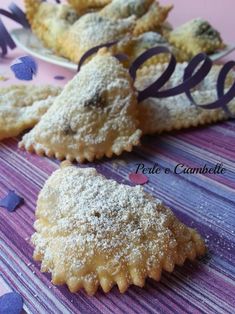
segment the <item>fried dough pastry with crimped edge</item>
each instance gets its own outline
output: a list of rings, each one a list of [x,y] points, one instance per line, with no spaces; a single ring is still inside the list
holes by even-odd
[[[158,27],[159,27],[164,23],[167,18],[170,11],[172,10],[173,6],[169,6],[163,7],[160,6],[159,3],[154,1],[147,12],[141,17],[136,21],[136,25],[134,31],[134,35],[139,35],[145,32],[152,31],[153,31]]]
[[[225,46],[218,31],[213,28],[208,22],[200,18],[197,18],[186,23],[180,26],[169,33],[168,38],[169,42],[181,50],[188,54],[188,58],[191,58],[197,54],[203,52],[209,54],[213,53],[218,50]]]
[[[208,110],[192,105],[186,95],[182,94],[174,97],[160,99],[150,98],[140,103],[140,113],[139,117],[140,121],[140,127],[144,134],[150,134],[161,133],[165,131],[179,130],[184,128],[195,127],[220,121],[228,118],[224,111],[221,109]],[[193,91],[192,95],[199,105],[213,102],[217,99],[216,88],[216,82],[221,66],[217,65],[214,65],[211,71],[204,81],[192,90]],[[136,82],[136,89],[141,90],[147,87],[165,70],[167,65],[162,65],[158,65],[144,68],[138,72],[138,79]],[[165,86],[168,89],[176,86],[182,82],[185,66],[186,68],[187,63],[180,64],[177,64],[175,72]],[[231,73],[228,77],[225,85],[227,89],[234,83],[234,75]],[[232,101],[229,105],[230,111],[235,115],[235,101]]]
[[[86,12],[93,9],[100,9],[105,6],[109,4],[112,0],[68,0],[69,4],[79,13],[82,12]]]
[[[144,67],[137,72],[137,77],[138,79],[135,84],[137,89],[141,90],[147,87],[155,81],[167,68],[168,64],[158,64]],[[214,64],[205,79],[192,90],[204,91],[209,90],[216,89],[217,80],[219,73],[221,70],[222,66]],[[186,61],[182,63],[177,63],[174,73],[164,86],[164,89],[172,88],[183,82],[184,71],[188,64]],[[228,88],[233,84],[235,76],[234,72],[230,72],[225,83],[225,87]]]
[[[158,33],[154,32],[147,32],[135,37],[131,36],[127,36],[110,49],[114,55],[121,52],[126,54],[129,58],[128,65],[130,66],[136,59],[138,57],[143,53],[149,49],[159,46],[164,46],[168,48],[173,53],[179,63],[185,61],[186,55],[182,54],[180,50],[170,45],[165,38]],[[169,54],[159,54],[161,55],[154,56],[145,62],[144,67],[155,65],[159,63],[164,63],[169,62]]]
[[[25,0],[26,14],[31,26],[32,30],[43,43],[47,47],[51,49],[56,53],[63,56],[64,54],[64,46],[60,44],[66,37],[68,31],[73,24],[78,20],[79,16],[74,9],[67,5],[63,4],[58,4],[46,2],[43,2],[39,0]]]
[[[155,0],[112,0],[110,4],[104,7],[99,13],[99,14],[108,18],[116,20],[120,19],[127,18],[133,15],[139,18],[145,14],[148,10],[150,6]]]
[[[80,169],[67,164],[61,169],[55,171],[45,184],[38,197],[36,215],[37,219],[35,225],[36,232],[32,237],[32,241],[35,246],[34,259],[42,262],[40,271],[52,273],[52,283],[58,285],[67,284],[70,291],[74,293],[83,288],[90,295],[94,295],[100,285],[107,294],[116,283],[121,293],[125,292],[131,284],[143,287],[147,277],[159,281],[163,270],[170,272],[174,270],[175,265],[183,265],[186,259],[193,260],[198,256],[204,255],[206,250],[204,242],[196,230],[189,228],[179,221],[170,209],[163,205],[161,201],[144,192],[143,188],[139,186],[135,187],[119,184],[113,180],[108,180],[93,168],[86,168]]]
[[[140,127],[144,134],[159,134],[163,132],[169,132],[175,130],[180,130],[185,128],[196,127],[203,125],[215,123],[223,120],[227,120],[228,118],[224,111],[221,109],[208,110],[197,107],[191,104],[187,97],[184,95],[177,96],[165,99],[161,99],[149,98],[140,104]],[[216,99],[216,93],[214,89],[201,92],[196,91],[191,94],[199,104],[210,103]],[[235,115],[235,101],[233,100],[229,105],[230,111]]]
[[[37,124],[41,118],[53,103],[56,97],[61,91],[61,89],[57,87],[47,86],[38,86],[14,85],[9,87],[4,88],[0,88],[0,140],[18,135],[28,128],[32,128],[36,124]]]
[[[51,107],[34,129],[23,137],[20,147],[25,147],[26,150],[35,152],[40,155],[44,154],[50,157],[54,156],[58,159],[78,160],[78,162],[91,161],[95,159],[99,159],[105,156],[110,157],[114,154],[119,155],[124,151],[131,151],[134,146],[139,144],[141,132],[138,128],[138,110],[137,99],[128,70],[124,68],[118,60],[105,52],[101,51],[88,63],[82,67],[80,72],[67,85]]]
[[[96,13],[89,13],[81,17],[70,29],[65,39],[62,38],[59,45],[64,47],[64,56],[73,61],[77,63],[86,51],[94,47],[102,44],[112,42],[118,40],[127,35],[132,33],[133,29],[135,25],[135,18],[131,17],[115,21],[111,20]]]

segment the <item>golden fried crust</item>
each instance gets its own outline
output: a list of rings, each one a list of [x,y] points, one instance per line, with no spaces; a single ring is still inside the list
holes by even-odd
[[[188,55],[188,59],[199,53],[204,52],[209,54],[214,52],[224,47],[224,44],[218,31],[213,28],[208,22],[200,18],[188,22],[181,26],[177,28],[168,34],[168,39],[170,43],[178,48]]]
[[[24,0],[26,15],[29,22],[32,25],[33,20],[39,9],[41,5],[42,1],[38,0]]]
[[[110,0],[68,0],[68,3],[79,13],[88,11],[92,9],[99,9],[107,5],[112,1]]]
[[[37,86],[16,85],[0,89],[0,140],[18,135],[28,128],[32,128],[41,118],[53,103],[56,97],[60,93],[61,89],[56,87],[48,86]]]
[[[227,119],[228,117],[222,109],[206,110],[192,105],[186,95],[181,95],[163,99],[149,98],[140,104],[140,127],[144,134],[152,134],[166,132],[213,123],[218,121]],[[214,102],[217,98],[216,89],[216,82],[221,66],[214,65],[210,73],[203,82],[192,91],[192,95],[198,104],[205,104]],[[142,90],[148,86],[166,69],[166,65],[159,65],[155,66],[143,68],[139,71],[136,86],[137,90]],[[184,63],[182,64],[177,64],[175,73],[165,86],[165,88],[171,88],[179,85],[182,81],[184,70],[188,63]],[[230,74],[228,78],[225,86],[227,90],[232,84],[234,80],[234,75]],[[229,105],[230,111],[235,115],[235,101],[232,101]]]
[[[26,13],[31,25],[32,30],[43,43],[47,47],[51,49],[58,54],[63,56],[64,46],[59,44],[59,40],[63,43],[63,39],[67,37],[67,34],[70,28],[75,22],[79,17],[75,11],[70,6],[61,4],[57,4],[45,2],[41,2],[40,5],[35,5],[31,8],[31,3],[26,2]],[[33,12],[34,8],[36,11]]]
[[[64,89],[53,105],[37,126],[29,133],[25,135],[19,147],[24,147],[29,151],[35,151],[38,155],[45,154],[50,157],[54,156],[58,159],[78,160],[78,162],[91,161],[95,159],[99,159],[105,156],[110,157],[114,154],[119,155],[124,151],[131,151],[134,146],[139,144],[141,132],[138,128],[138,108],[136,96],[132,85],[132,81],[127,70],[115,58],[100,52],[93,60],[83,66],[81,70],[74,78]]]
[[[101,16],[95,13],[91,13],[85,15],[78,20],[70,29],[68,33],[66,38],[59,44],[64,46],[66,50],[64,56],[77,63],[86,51],[96,46],[107,43],[115,41],[120,39],[126,35],[131,33],[135,25],[135,19],[132,17],[116,21],[111,20]]]
[[[129,17],[133,15],[139,18],[145,14],[148,10],[150,6],[154,1],[155,0],[113,0],[112,2],[99,12],[100,15],[116,20],[125,18]]]
[[[117,45],[112,48],[113,54],[116,54],[121,52],[126,54],[129,58],[129,66],[143,53],[149,49],[159,46],[165,46],[175,55],[176,59],[180,62],[185,61],[181,52],[176,48],[171,46],[164,37],[159,34],[155,32],[146,32],[138,36],[131,36],[120,41]],[[143,66],[149,66],[160,63],[164,63],[169,62],[169,54],[159,54],[161,55],[154,56],[145,62]]]
[[[143,187],[132,187],[120,184],[112,180],[108,180],[92,168],[80,169],[66,164],[60,169],[53,173],[44,186],[38,197],[36,215],[37,219],[35,225],[36,233],[32,236],[32,241],[35,246],[34,259],[42,262],[40,271],[52,273],[52,282],[57,285],[67,284],[71,292],[75,293],[82,288],[90,295],[94,295],[100,285],[107,294],[116,283],[121,293],[125,292],[131,284],[143,287],[148,276],[159,282],[162,270],[172,272],[175,265],[182,265],[186,259],[194,260],[198,256],[204,255],[206,250],[204,242],[196,230],[187,227],[177,219],[170,209],[164,206],[161,201],[144,192]]]
[[[139,35],[145,32],[152,31],[153,31],[158,27],[162,25],[167,18],[170,11],[172,10],[173,6],[171,6],[161,7],[158,2],[154,2],[150,7],[148,11],[140,18],[137,21],[134,31],[134,35]]]

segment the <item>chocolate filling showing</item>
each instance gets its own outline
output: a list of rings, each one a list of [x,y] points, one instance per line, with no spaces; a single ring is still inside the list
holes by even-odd
[[[212,38],[212,39],[217,38],[221,39],[220,38],[220,36],[219,32],[212,28],[210,24],[206,23],[203,23],[202,25],[201,23],[196,33],[196,36],[208,36]]]
[[[92,98],[84,101],[84,107],[88,107],[86,108],[92,107],[101,108],[105,107],[106,103],[105,99],[104,98],[101,94],[102,93],[97,92]]]
[[[63,129],[63,133],[66,135],[75,135],[76,133],[77,132],[72,129],[70,124],[69,123],[65,125]]]

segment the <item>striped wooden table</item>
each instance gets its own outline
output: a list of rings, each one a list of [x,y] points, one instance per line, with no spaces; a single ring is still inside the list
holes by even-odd
[[[142,142],[142,146],[131,153],[122,155],[120,159],[105,160],[88,166],[95,166],[99,172],[110,178],[129,184],[128,174],[136,169],[136,164],[144,163],[146,167],[151,167],[156,163],[163,169],[168,168],[172,171],[168,174],[162,173],[149,175],[149,183],[144,186],[147,191],[165,201],[182,221],[192,227],[197,228],[206,240],[209,250],[207,256],[201,260],[194,263],[187,262],[184,267],[177,267],[173,274],[164,274],[160,283],[148,280],[144,290],[133,286],[122,296],[115,287],[110,294],[106,295],[100,291],[93,297],[88,297],[83,291],[72,295],[65,286],[61,287],[52,286],[49,275],[40,273],[39,264],[32,260],[33,247],[30,243],[30,237],[33,232],[35,205],[38,194],[45,181],[58,166],[55,161],[40,157],[18,150],[17,145],[18,139],[11,139],[0,143],[0,197],[4,196],[12,188],[25,199],[25,204],[12,214],[0,208],[0,295],[10,290],[16,290],[23,296],[25,303],[25,310],[29,313],[85,313],[208,313],[234,313],[235,303],[235,266],[235,233],[234,229],[235,223],[235,169],[234,165],[235,155],[235,123],[230,121],[205,128],[193,129],[155,137],[145,137]],[[174,167],[180,163],[192,167],[202,167],[206,164],[209,168],[213,167],[218,163],[222,163],[226,169],[225,174],[172,174]]]

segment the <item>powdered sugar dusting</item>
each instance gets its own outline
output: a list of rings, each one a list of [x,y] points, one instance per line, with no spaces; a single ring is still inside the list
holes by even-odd
[[[108,180],[91,168],[83,169],[68,167],[56,171],[49,179],[39,195],[36,214],[38,219],[35,224],[36,232],[33,237],[33,241],[36,247],[35,252],[36,258],[42,259],[42,267],[44,271],[51,271],[54,277],[59,270],[67,279],[76,276],[78,280],[89,277],[92,282],[96,281],[98,272],[109,272],[112,277],[124,270],[128,276],[129,271],[125,270],[128,265],[134,265],[142,271],[161,268],[160,264],[165,269],[170,271],[175,263],[181,263],[187,257],[204,252],[204,244],[196,233],[179,222],[169,209],[163,206],[162,202],[145,193],[141,186],[131,187],[120,184],[112,180]]]
[[[28,134],[23,138],[23,142],[26,148],[31,145],[41,145],[46,150],[50,150],[61,154],[65,156],[69,155],[76,159],[81,160],[85,158],[93,158],[95,155],[102,156],[106,153],[114,152],[118,154],[126,147],[138,144],[141,132],[138,128],[138,122],[137,118],[138,110],[136,96],[134,93],[131,80],[127,70],[114,58],[110,56],[97,55],[94,59],[84,66],[81,70],[66,87],[50,109],[37,126]]]

